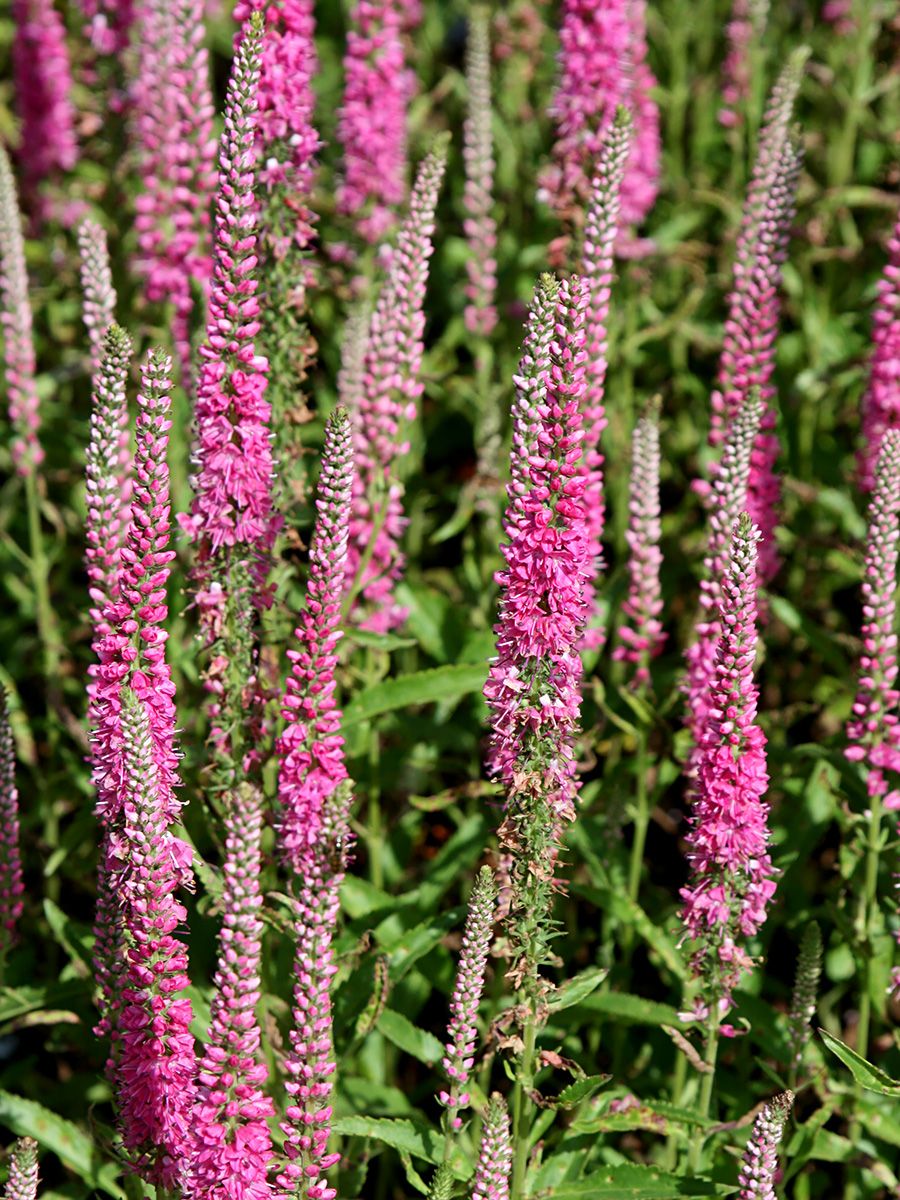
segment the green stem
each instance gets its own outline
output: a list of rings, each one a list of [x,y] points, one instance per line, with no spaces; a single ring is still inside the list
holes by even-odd
[[[531,1108],[529,1095],[533,1087],[537,1026],[533,1003],[530,1002],[524,1030],[524,1045],[513,1093],[513,1116],[514,1158],[510,1200],[520,1200],[524,1195],[524,1187],[528,1161]]]
[[[379,782],[380,740],[377,730],[371,729],[368,751],[369,782],[365,834],[365,839],[368,853],[370,881],[379,890],[383,889],[384,879],[383,845],[384,835]],[[367,650],[367,681],[370,685],[376,675],[374,654],[371,648]]]
[[[678,1049],[672,1080],[670,1095],[673,1104],[677,1106],[683,1106],[684,1098],[684,1091],[687,1080],[687,1057]],[[674,1171],[678,1163],[678,1138],[672,1132],[667,1139],[666,1152],[666,1166],[669,1171]]]
[[[858,0],[852,7],[852,17],[855,26],[854,69],[853,85],[846,108],[844,125],[831,158],[834,167],[832,173],[832,187],[843,187],[853,178],[856,156],[858,133],[866,107],[866,98],[871,86],[872,60],[869,43],[872,38],[872,14],[869,0]]]
[[[636,808],[628,880],[628,895],[632,901],[637,902],[639,895],[646,840],[650,816],[649,791],[647,782],[648,762],[648,732],[646,726],[642,724],[638,727],[636,751]]]
[[[52,692],[58,691],[59,667],[62,649],[58,627],[50,599],[49,586],[49,565],[45,554],[41,528],[40,505],[36,475],[31,471],[25,478],[26,501],[29,539],[30,570],[35,599],[37,628],[41,644],[44,675]]]
[[[709,1116],[713,1091],[717,1058],[719,1037],[718,1007],[714,1000],[711,1004],[704,1061],[707,1070],[702,1073],[697,1111],[699,1116],[705,1120]],[[706,1137],[706,1128],[700,1127],[695,1135],[689,1152],[688,1163],[690,1171],[695,1172],[700,1168]]]

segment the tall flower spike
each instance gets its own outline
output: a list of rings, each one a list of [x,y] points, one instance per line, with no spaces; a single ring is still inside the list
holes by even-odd
[[[286,1064],[288,1103],[281,1128],[285,1136],[286,1163],[276,1182],[292,1200],[334,1200],[338,1192],[326,1183],[323,1175],[339,1161],[338,1153],[328,1153],[335,1069],[332,1035],[331,983],[336,972],[333,943],[339,909],[340,892],[352,843],[349,822],[350,784],[347,780],[325,800],[319,840],[305,855],[302,873],[296,878],[295,907],[295,970],[293,1024]]]
[[[98,54],[113,56],[121,55],[128,49],[130,31],[134,20],[136,0],[80,0],[80,5],[86,24],[86,32],[93,47]]]
[[[760,398],[754,393],[738,414],[730,430],[712,483],[712,497],[709,507],[709,534],[700,587],[700,618],[696,625],[696,640],[686,651],[687,672],[684,687],[686,698],[686,723],[692,735],[695,751],[701,739],[709,710],[711,690],[715,675],[716,648],[720,631],[719,608],[721,588],[733,526],[747,503],[747,488],[752,450],[759,426]]]
[[[866,491],[871,490],[875,480],[875,468],[886,430],[900,428],[900,216],[887,245],[888,259],[878,286],[877,300],[872,319],[872,352],[867,390],[863,399],[862,418],[863,445],[859,457],[860,484]]]
[[[194,304],[192,285],[207,289],[212,268],[209,243],[209,208],[216,182],[213,124],[214,115],[202,7],[190,0],[146,0],[138,9],[137,38],[139,46],[138,71],[133,90],[133,131],[144,188],[137,198],[138,269],[146,281],[146,298],[153,303],[173,303],[173,338],[185,388],[189,391],[193,388],[191,321]]]
[[[215,261],[207,339],[200,351],[202,362],[195,413],[198,463],[192,509],[187,525],[198,547],[197,580],[204,585],[234,555],[250,562],[260,603],[264,602],[270,555],[278,526],[272,499],[273,467],[270,426],[271,410],[265,397],[268,362],[256,352],[255,340],[260,330],[257,267],[257,207],[254,195],[255,117],[263,28],[263,16],[254,13],[242,36],[234,62],[226,100],[225,123],[220,145],[220,172],[215,221]]]
[[[387,275],[371,318],[364,362],[365,382],[358,415],[354,413],[354,435],[357,452],[358,473],[354,488],[350,550],[348,557],[348,585],[364,600],[357,618],[361,626],[382,633],[401,624],[406,614],[394,601],[393,592],[405,564],[399,543],[406,524],[402,504],[403,488],[396,476],[397,463],[408,453],[409,443],[402,436],[403,426],[415,417],[423,386],[419,377],[424,349],[424,303],[431,255],[436,204],[447,161],[444,143],[430,152],[421,165],[411,199],[409,213],[400,230]]]
[[[86,219],[78,228],[81,284],[84,295],[83,306],[83,318],[88,335],[95,388],[101,365],[105,333],[114,320],[117,297],[112,278],[106,234],[102,227],[92,220]]]
[[[584,585],[591,565],[584,520],[584,480],[579,468],[582,451],[581,415],[585,388],[584,321],[588,298],[588,283],[576,278],[558,285],[542,281],[538,288],[555,296],[553,309],[539,295],[533,311],[552,321],[548,368],[536,382],[530,399],[519,395],[516,417],[506,529],[509,542],[503,549],[506,567],[498,576],[501,592],[496,658],[492,660],[484,693],[492,712],[490,771],[514,791],[538,788],[559,820],[572,820],[577,787],[573,743],[580,710],[581,663],[577,648],[585,621]],[[545,343],[545,333],[532,326],[529,337],[533,345]]]
[[[24,885],[20,852],[19,802],[15,779],[16,758],[9,716],[8,697],[4,689],[0,689],[0,977],[3,972],[3,965],[9,949],[15,940],[18,922],[23,910]]]
[[[619,107],[603,141],[587,207],[582,252],[582,274],[589,284],[589,298],[586,319],[586,395],[584,413],[584,453],[580,470],[585,479],[584,499],[588,532],[595,568],[589,587],[590,615],[595,615],[594,578],[602,568],[602,538],[605,522],[603,456],[600,449],[602,433],[607,424],[604,402],[605,380],[607,371],[608,325],[611,290],[614,278],[614,248],[619,229],[622,183],[633,139],[633,123],[629,112]],[[602,649],[605,631],[595,626],[586,631],[585,644],[588,649]]]
[[[490,66],[490,15],[486,8],[479,6],[472,9],[469,15],[466,60],[468,107],[464,130],[464,157],[466,172],[464,196],[464,230],[468,243],[466,296],[468,300],[464,315],[466,327],[471,333],[488,337],[496,325],[497,314],[494,302],[497,283],[496,239],[496,222],[493,216],[493,195],[494,161],[491,123],[492,113]]]
[[[897,642],[896,607],[898,544],[900,537],[900,429],[885,432],[876,471],[875,488],[869,505],[867,541],[862,586],[862,648],[859,664],[857,692],[848,729],[847,759],[862,763],[869,797],[881,799],[893,808],[900,807],[900,792],[895,787],[890,790],[885,772],[900,773],[900,740]]]
[[[7,1183],[4,1195],[5,1200],[36,1200],[38,1183],[38,1146],[36,1141],[29,1136],[17,1140],[11,1156]]]
[[[127,973],[123,1009],[119,1019],[120,1051],[116,1072],[119,1125],[127,1156],[146,1181],[170,1190],[179,1185],[191,1148],[195,1061],[194,1043],[189,1027],[192,1016],[191,1001],[183,994],[189,985],[187,949],[174,933],[187,914],[175,895],[190,864],[191,850],[171,833],[168,797],[160,780],[154,753],[151,709],[129,688],[123,688],[121,700],[125,758],[122,831],[113,848],[117,892],[121,899],[127,932]]]
[[[470,899],[460,953],[458,973],[450,1006],[451,1018],[448,1028],[448,1040],[442,1064],[450,1085],[449,1091],[440,1091],[439,1100],[446,1106],[451,1126],[458,1129],[462,1123],[460,1114],[470,1103],[469,1093],[465,1090],[472,1066],[477,1036],[477,1015],[485,980],[485,973],[495,917],[497,890],[493,874],[489,867],[483,867],[476,880]]]
[[[397,0],[356,0],[351,14],[344,65],[345,83],[337,135],[344,154],[344,173],[337,197],[339,212],[357,218],[357,230],[368,242],[377,242],[393,227],[396,212],[407,194],[407,109],[414,91],[414,78],[405,65],[401,14]]]
[[[483,1128],[481,1144],[474,1178],[471,1200],[508,1200],[510,1179],[513,1158],[509,1116],[505,1101],[496,1092],[491,1098]]]
[[[12,51],[15,101],[22,122],[20,156],[24,191],[31,198],[39,183],[60,172],[70,171],[77,161],[78,151],[75,129],[75,113],[72,101],[72,77],[64,23],[51,0],[12,0],[12,15],[15,34]]]
[[[789,1035],[792,1054],[791,1069],[795,1073],[802,1063],[803,1055],[811,1034],[810,1023],[816,1012],[821,974],[823,949],[820,929],[816,922],[810,922],[804,930],[799,952],[794,986],[789,1014]]]
[[[39,401],[35,381],[35,355],[21,219],[13,174],[6,151],[0,145],[0,305],[0,325],[3,335],[3,348],[10,421],[16,436],[11,449],[14,464],[21,475],[31,475],[43,460],[44,452],[37,437],[40,421]]]
[[[527,329],[517,375],[513,379],[515,390],[512,411],[512,445],[510,457],[510,480],[504,529],[510,539],[521,515],[521,506],[516,502],[529,492],[531,484],[529,459],[535,447],[539,423],[540,407],[546,400],[551,367],[551,349],[556,332],[555,310],[559,294],[559,283],[551,274],[544,274],[536,287],[529,312]]]
[[[752,962],[741,943],[755,934],[764,922],[768,904],[775,890],[774,873],[768,851],[767,806],[763,800],[767,785],[765,736],[756,721],[758,693],[753,677],[757,646],[756,609],[758,530],[745,512],[736,523],[722,579],[719,606],[720,630],[716,650],[715,676],[711,681],[706,720],[698,750],[694,800],[687,854],[691,870],[689,885],[681,890],[686,936],[694,941],[693,972],[703,983],[710,1005],[729,1006],[733,987]]]
[[[261,1200],[273,1194],[267,1178],[273,1155],[267,1119],[274,1113],[271,1100],[262,1090],[268,1074],[259,1056],[261,1033],[255,1010],[260,998],[261,938],[262,934],[260,877],[263,798],[258,788],[246,784],[230,797],[225,824],[226,836],[222,903],[223,913],[218,950],[218,966],[214,982],[209,1039],[198,1065],[198,1096],[193,1123],[194,1148],[184,1194],[197,1200]]]
[[[728,128],[734,128],[743,124],[745,117],[745,108],[752,98],[753,88],[754,52],[764,31],[768,14],[769,0],[733,0],[730,19],[726,27],[728,49],[722,70],[722,107],[719,112],[719,123]]]
[[[625,223],[639,223],[645,218],[656,196],[659,167],[659,113],[650,93],[657,84],[646,62],[645,4],[639,0],[564,0],[560,38],[559,79],[550,111],[557,127],[553,168],[545,173],[542,185],[555,210],[563,214],[585,202],[602,145],[619,105],[631,109],[635,130],[622,185],[622,218]]]
[[[766,1104],[754,1123],[753,1131],[745,1149],[738,1179],[740,1187],[739,1200],[776,1200],[776,1187],[778,1168],[778,1148],[794,1099],[793,1093],[787,1091]]]
[[[623,605],[623,621],[619,629],[620,644],[615,649],[614,658],[634,665],[633,685],[646,688],[650,681],[649,663],[661,650],[665,637],[660,619],[663,606],[660,581],[662,558],[659,542],[661,532],[659,490],[660,461],[658,400],[638,422],[633,434],[629,508],[630,520],[626,538],[629,549],[629,594]]]
[[[317,500],[317,518],[310,549],[310,564],[306,606],[295,634],[299,648],[287,651],[292,665],[286,683],[283,710],[285,728],[277,746],[280,762],[278,789],[280,812],[278,843],[283,860],[295,874],[302,871],[305,854],[320,836],[324,803],[346,777],[340,728],[341,714],[335,699],[337,655],[348,545],[350,506],[354,471],[350,422],[344,409],[336,409],[326,426]]]

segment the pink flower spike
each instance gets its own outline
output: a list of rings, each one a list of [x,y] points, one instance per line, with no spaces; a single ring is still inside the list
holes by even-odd
[[[484,1123],[480,1148],[472,1189],[471,1200],[508,1200],[513,1156],[509,1116],[505,1100],[496,1092],[491,1098]]]
[[[584,323],[589,293],[587,282],[577,278],[558,284],[546,276],[538,286],[529,338],[532,348],[544,346],[547,333],[536,326],[535,318],[550,322],[549,368],[530,381],[532,349],[527,345],[516,404],[511,475],[504,526],[509,542],[502,550],[507,567],[496,576],[501,589],[499,621],[495,627],[497,650],[483,691],[491,712],[490,771],[508,788],[517,789],[522,778],[538,771],[540,790],[557,821],[573,820],[578,785],[575,773],[574,742],[580,711],[581,661],[578,648],[586,617],[585,586],[591,566],[583,500],[584,480],[580,472],[585,375]]]
[[[351,602],[361,599],[354,616],[361,627],[384,633],[400,625],[406,615],[393,598],[395,584],[402,575],[404,563],[400,542],[407,523],[402,508],[403,487],[396,477],[397,465],[410,448],[402,434],[406,423],[415,419],[418,401],[424,389],[420,377],[424,345],[424,308],[437,200],[446,165],[446,150],[443,142],[422,161],[411,199],[409,213],[399,232],[385,280],[371,318],[364,360],[364,384],[358,414],[352,413],[358,473],[355,479],[347,572]]]
[[[10,1159],[8,1178],[4,1195],[5,1200],[36,1200],[38,1183],[38,1143],[30,1137],[24,1137],[17,1140]]]
[[[848,746],[845,752],[848,759],[862,762],[869,796],[885,798],[889,790],[889,780],[900,772],[900,692],[897,687],[898,669],[896,619],[896,599],[900,529],[900,429],[889,429],[883,437],[868,514],[868,530],[862,586],[862,649],[859,661],[857,692],[847,730]]]
[[[728,128],[736,128],[744,123],[746,107],[752,98],[753,86],[754,53],[765,29],[770,0],[733,0],[730,19],[726,27],[728,50],[722,69],[722,107],[719,113],[719,123]]]
[[[25,476],[33,474],[45,455],[38,439],[40,420],[39,401],[35,381],[36,365],[21,219],[13,174],[5,150],[0,145],[0,326],[3,336],[3,348],[10,421],[16,436],[11,449],[13,461],[19,474]]]
[[[24,192],[32,199],[37,186],[56,174],[71,171],[76,164],[78,152],[75,130],[75,112],[72,101],[72,77],[64,23],[51,0],[12,0],[11,10],[15,34],[12,51],[15,101],[21,120],[20,157]]]
[[[875,468],[881,449],[882,441],[887,430],[900,428],[900,216],[887,245],[888,259],[878,286],[877,299],[872,318],[872,352],[867,390],[863,399],[862,418],[863,445],[859,455],[860,484],[865,491],[871,490],[875,481]]]
[[[691,967],[705,987],[710,1004],[718,1004],[722,1016],[730,1004],[732,989],[753,963],[742,943],[756,934],[765,921],[767,908],[775,890],[774,873],[768,851],[767,806],[763,799],[768,783],[764,734],[756,722],[758,695],[753,676],[757,648],[756,609],[758,530],[744,512],[734,528],[729,555],[720,581],[719,626],[714,677],[707,702],[708,715],[697,752],[697,770],[688,855],[691,871],[689,885],[681,890],[685,935],[696,945]]]
[[[470,899],[460,952],[458,972],[450,1005],[451,1017],[448,1029],[448,1040],[442,1064],[449,1083],[449,1091],[441,1091],[439,1099],[446,1107],[453,1127],[458,1126],[461,1111],[469,1105],[469,1096],[466,1088],[472,1066],[478,1034],[477,1029],[478,1010],[485,981],[485,974],[495,918],[497,889],[491,868],[483,867],[477,877]]]
[[[136,0],[80,0],[80,5],[86,24],[86,32],[93,48],[98,54],[113,57],[121,55],[128,49],[132,24],[134,20]]]
[[[746,1146],[738,1178],[740,1187],[739,1200],[777,1200],[776,1186],[778,1179],[778,1148],[794,1099],[793,1093],[788,1090],[767,1103],[755,1120],[751,1136]]]
[[[91,354],[91,362],[95,389],[103,355],[104,334],[115,319],[116,293],[112,279],[106,233],[96,222],[86,219],[78,228],[78,241],[80,256],[80,274],[83,293],[83,317],[88,336]]]
[[[198,1065],[198,1094],[192,1122],[193,1148],[184,1193],[187,1200],[261,1200],[273,1194],[268,1178],[273,1153],[267,1120],[273,1113],[272,1101],[263,1091],[268,1072],[260,1057],[261,1032],[255,1011],[260,997],[261,938],[262,934],[260,878],[263,794],[253,785],[243,785],[227,798],[222,927],[219,935],[218,963],[211,1006],[210,1036]]]
[[[306,852],[320,839],[323,805],[347,776],[340,730],[341,712],[335,700],[337,653],[348,547],[351,494],[354,474],[350,423],[345,410],[338,408],[327,421],[316,505],[317,517],[310,549],[310,563],[306,606],[294,635],[299,648],[287,651],[292,664],[283,699],[284,730],[277,747],[280,763],[278,790],[280,813],[277,842],[283,859],[294,874],[302,872]]]
[[[17,925],[23,910],[24,887],[20,848],[19,802],[15,779],[16,762],[14,744],[9,716],[9,701],[5,689],[0,689],[0,978],[3,973],[3,966],[7,953],[16,939]]]
[[[200,351],[202,362],[195,412],[198,464],[191,515],[185,523],[197,547],[196,582],[205,587],[234,553],[250,563],[258,604],[268,603],[266,584],[271,553],[279,523],[272,504],[273,468],[270,425],[271,409],[265,397],[268,363],[256,353],[255,339],[260,327],[257,270],[257,207],[254,195],[255,117],[263,28],[262,15],[254,13],[240,41],[229,82],[220,150],[220,172],[215,221],[215,263],[206,341]]]
[[[335,1200],[337,1190],[326,1183],[324,1174],[336,1165],[340,1155],[327,1152],[331,1126],[335,1065],[332,1042],[331,982],[336,972],[333,943],[339,909],[340,892],[352,843],[349,822],[351,795],[349,780],[344,782],[324,803],[319,841],[304,855],[303,870],[295,879],[295,979],[291,1047],[286,1060],[288,1102],[282,1127],[287,1160],[277,1182],[287,1195],[298,1200]]]
[[[395,213],[405,199],[407,186],[407,109],[415,88],[414,76],[405,66],[402,34],[403,18],[399,0],[356,0],[351,14],[344,65],[345,85],[343,102],[339,115],[338,138],[344,153],[344,177],[337,194],[338,211],[357,218],[357,228],[362,238],[373,243],[382,239],[395,223]]]
[[[649,664],[662,648],[665,638],[660,619],[663,607],[660,580],[662,557],[659,547],[660,529],[659,477],[660,469],[658,401],[637,424],[633,435],[629,509],[630,520],[626,538],[629,549],[629,566],[630,584],[628,596],[623,606],[623,621],[619,629],[619,643],[614,652],[613,658],[634,665],[632,684],[639,689],[650,684]]]
[[[464,229],[468,244],[466,296],[469,302],[464,311],[465,326],[472,334],[488,337],[496,325],[497,314],[494,302],[497,283],[496,240],[496,222],[493,216],[493,186],[494,168],[490,66],[490,13],[485,7],[474,7],[469,15],[466,61],[468,107],[464,130],[464,157],[466,172],[464,199],[465,212]]]
[[[584,500],[588,533],[595,566],[588,588],[589,618],[598,616],[595,594],[596,579],[603,567],[602,540],[605,523],[603,456],[600,449],[601,437],[607,423],[604,403],[605,381],[607,369],[608,327],[611,292],[614,276],[614,249],[619,230],[621,206],[620,195],[627,161],[633,141],[633,122],[626,110],[619,107],[603,141],[586,211],[582,253],[582,275],[589,283],[589,299],[585,322],[586,338],[586,395],[584,411],[584,451],[580,471],[585,480]],[[584,633],[585,648],[600,651],[605,639],[605,631],[601,625],[595,624]]]
[[[161,783],[155,757],[151,709],[129,688],[121,689],[122,738],[124,743],[123,814],[122,832],[114,848],[116,891],[121,898],[128,935],[127,978],[119,1021],[120,1045],[116,1074],[119,1121],[123,1144],[132,1164],[147,1182],[171,1190],[180,1185],[191,1148],[195,1063],[194,1041],[189,1029],[192,1014],[191,1001],[183,994],[189,985],[187,948],[174,935],[187,914],[175,894],[183,880],[191,850],[171,834],[167,790]]]

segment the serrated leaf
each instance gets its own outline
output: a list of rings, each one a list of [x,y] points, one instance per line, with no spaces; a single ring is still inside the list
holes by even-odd
[[[443,1046],[433,1034],[414,1025],[404,1014],[392,1009],[384,1009],[375,1025],[383,1035],[398,1048],[427,1065],[432,1065],[440,1059],[443,1053]]]
[[[820,1028],[819,1033],[827,1048],[834,1054],[848,1067],[857,1083],[866,1090],[894,1097],[900,1096],[900,1082],[896,1081],[879,1068],[870,1063],[835,1036]]]
[[[457,927],[463,918],[463,911],[459,908],[455,908],[443,914],[435,920],[424,922],[404,932],[384,946],[390,958],[390,978],[395,984],[403,977],[416,961],[436,947],[448,933]]]
[[[602,1168],[577,1183],[564,1183],[554,1190],[554,1200],[674,1200],[678,1198],[726,1195],[737,1189],[716,1184],[709,1180],[679,1176],[636,1164],[624,1164]]]
[[[119,1200],[126,1196],[117,1182],[119,1168],[114,1164],[101,1162],[90,1138],[73,1123],[61,1117],[34,1101],[0,1090],[0,1124],[7,1125],[18,1137],[31,1136],[43,1147],[57,1155],[62,1163],[90,1185]]]
[[[72,920],[50,898],[45,898],[43,904],[45,916],[56,941],[65,949],[79,974],[86,976],[93,971],[92,948],[94,939],[88,927]]]
[[[617,1018],[627,1023],[642,1024],[659,1027],[667,1025],[678,1027],[680,1022],[677,1010],[671,1006],[626,993],[608,992],[599,995],[595,993],[588,996],[581,1002],[583,1007]]]
[[[618,1112],[607,1111],[596,1115],[589,1115],[575,1120],[570,1128],[573,1133],[620,1132],[643,1130],[667,1136],[678,1134],[686,1137],[688,1128],[709,1127],[713,1122],[696,1114],[661,1101],[637,1105]]]
[[[392,677],[357,694],[344,710],[343,725],[348,726],[387,712],[433,703],[458,700],[467,695],[481,692],[487,673],[487,664],[448,665],[411,674]]]
[[[595,991],[606,978],[609,970],[597,967],[592,967],[580,973],[564,984],[551,996],[548,1002],[548,1007],[551,1012],[558,1012],[582,1002]]]
[[[424,1124],[401,1119],[391,1119],[362,1116],[349,1116],[335,1120],[332,1124],[332,1130],[340,1135],[361,1137],[377,1141],[398,1151],[419,1158],[436,1165],[444,1160],[444,1136]],[[450,1164],[457,1178],[466,1179],[472,1174],[472,1167],[464,1161],[461,1155],[457,1153],[451,1156]]]
[[[556,1106],[565,1109],[570,1109],[589,1097],[611,1080],[612,1076],[607,1074],[598,1074],[585,1077],[574,1081],[561,1091],[555,1099]]]

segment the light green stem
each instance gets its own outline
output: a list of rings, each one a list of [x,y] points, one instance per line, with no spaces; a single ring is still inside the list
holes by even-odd
[[[37,628],[41,644],[44,675],[52,692],[58,691],[59,665],[62,655],[62,646],[55,614],[51,604],[49,590],[49,566],[45,553],[41,528],[40,507],[36,476],[32,470],[25,478],[25,484],[29,542],[29,555],[31,576],[35,599]]]
[[[513,1115],[514,1159],[511,1185],[510,1200],[519,1200],[523,1197],[528,1161],[531,1109],[530,1093],[533,1087],[537,1026],[533,1002],[529,1002],[528,1014],[524,1029],[524,1045],[513,1093]]]
[[[702,1073],[697,1110],[699,1116],[705,1120],[709,1116],[714,1085],[719,1037],[718,1009],[714,1000],[710,1006],[710,1012],[704,1061],[707,1070]],[[706,1128],[700,1127],[694,1136],[690,1149],[688,1159],[689,1168],[693,1173],[700,1169],[706,1137]]]

